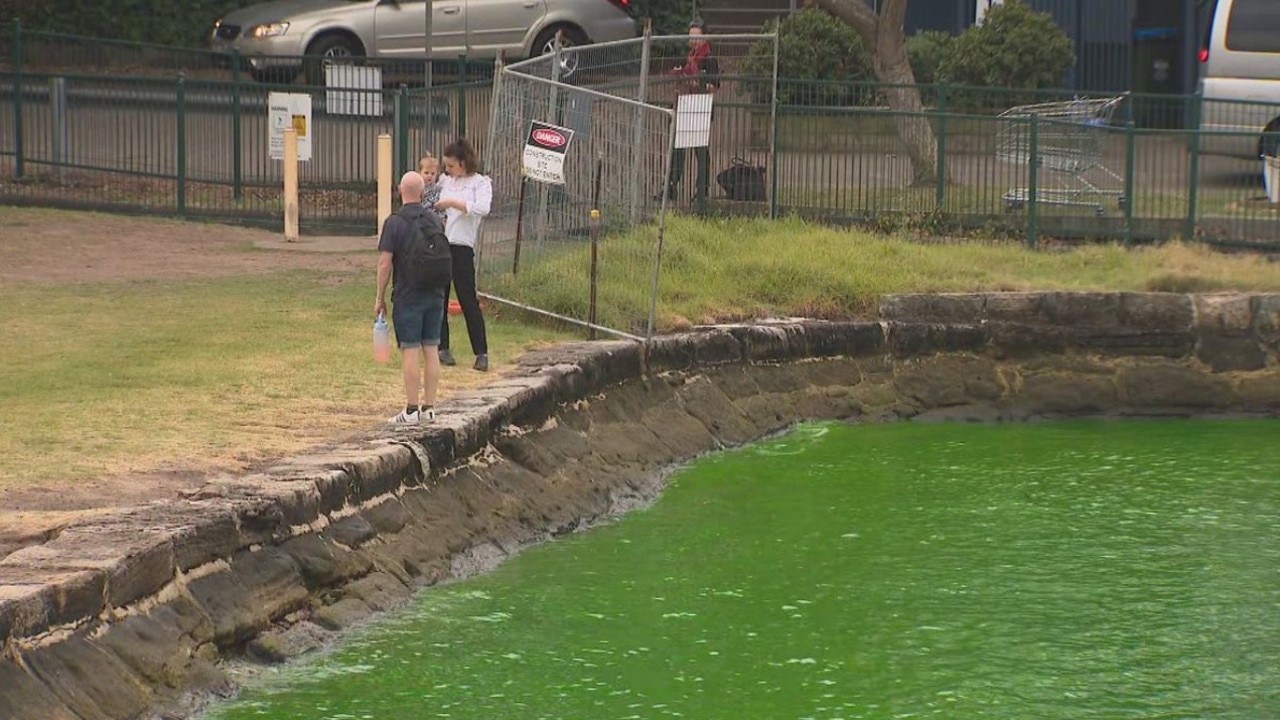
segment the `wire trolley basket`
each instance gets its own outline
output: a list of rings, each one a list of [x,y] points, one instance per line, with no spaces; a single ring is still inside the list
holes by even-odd
[[[1058,178],[1059,187],[1036,187],[1035,202],[1040,204],[1091,207],[1099,215],[1105,214],[1106,201],[1113,198],[1122,209],[1125,202],[1123,191],[1114,189],[1116,185],[1123,186],[1122,178],[1103,164],[1105,140],[1114,112],[1127,96],[1098,99],[1081,99],[1016,106],[1001,113],[998,117],[1003,120],[995,142],[997,159],[1024,167],[1035,165]],[[1031,200],[1031,188],[1010,188],[1003,197],[1007,211],[1017,211]],[[1037,131],[1033,148],[1032,124]]]

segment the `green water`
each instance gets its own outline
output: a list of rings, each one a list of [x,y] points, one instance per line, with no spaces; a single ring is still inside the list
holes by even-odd
[[[425,592],[413,607],[357,634],[340,648],[257,681],[236,701],[212,710],[210,718],[421,720],[426,718],[599,720],[633,718],[849,720],[856,718],[1278,718],[1280,709],[1280,422],[1133,421],[1006,425],[807,425],[780,439],[698,461],[678,475],[657,505],[614,524],[528,551],[486,576]]]

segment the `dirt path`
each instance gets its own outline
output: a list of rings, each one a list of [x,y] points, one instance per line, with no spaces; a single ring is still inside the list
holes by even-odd
[[[0,297],[6,287],[32,283],[74,283],[155,278],[210,277],[271,273],[292,269],[330,270],[344,272],[367,268],[372,273],[376,244],[372,238],[307,238],[295,245],[285,245],[276,233],[230,226],[39,209],[0,207]],[[212,462],[202,467],[177,466],[48,487],[0,485],[0,559],[17,547],[46,538],[71,521],[116,507],[176,496],[203,484],[212,473],[246,470]],[[483,378],[476,373],[466,384],[481,384]],[[335,426],[332,439],[338,440],[345,434]],[[267,251],[250,252],[256,246]]]
[[[244,252],[256,243],[275,248],[287,247],[277,234],[241,227],[112,215],[0,207],[0,285],[15,283],[67,283],[158,278],[210,277],[277,272],[286,269],[349,270],[373,265],[370,253],[340,252],[344,249],[377,248],[373,238],[349,238],[320,241],[313,239],[297,244],[298,252]],[[327,252],[306,251],[318,249],[331,250]]]

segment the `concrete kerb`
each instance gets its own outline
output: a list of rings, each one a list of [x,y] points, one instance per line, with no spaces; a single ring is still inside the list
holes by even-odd
[[[405,600],[414,588],[487,568],[525,545],[577,529],[650,501],[669,468],[704,452],[757,439],[804,418],[1014,420],[1111,412],[1132,415],[1280,414],[1280,295],[1002,293],[893,296],[883,301],[878,322],[777,321],[755,325],[724,325],[658,339],[646,348],[626,342],[573,343],[524,355],[513,373],[445,403],[437,424],[409,430],[379,428],[362,439],[282,461],[257,474],[220,477],[187,497],[131,508],[68,527],[56,537],[0,559],[0,687],[0,718],[130,718],[193,690],[219,692],[230,686],[214,661],[246,652],[275,661],[305,650],[361,618]],[[92,658],[117,669],[100,677],[83,669]],[[139,622],[148,623],[155,641],[130,640]],[[110,678],[119,698],[101,687]]]

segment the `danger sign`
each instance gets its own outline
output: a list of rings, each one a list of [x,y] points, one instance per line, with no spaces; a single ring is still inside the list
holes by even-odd
[[[565,184],[564,167],[566,155],[574,134],[573,130],[535,121],[532,121],[530,127],[522,157],[522,175],[537,182],[561,185]]]

